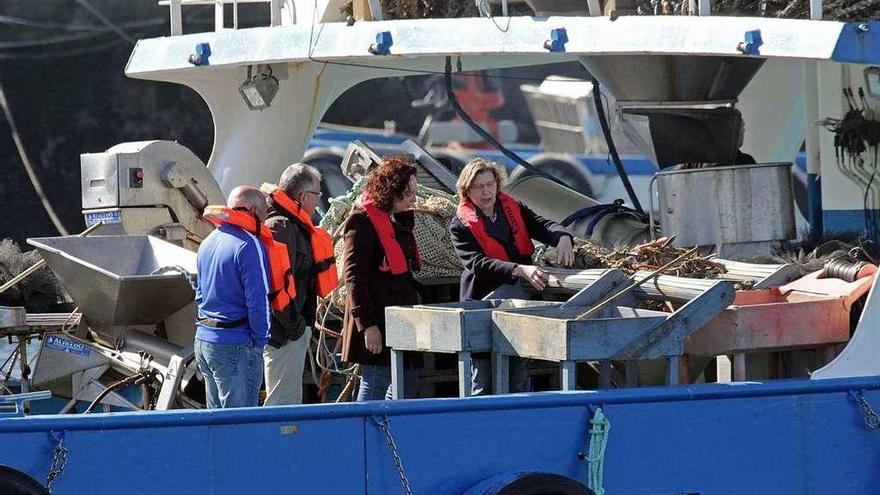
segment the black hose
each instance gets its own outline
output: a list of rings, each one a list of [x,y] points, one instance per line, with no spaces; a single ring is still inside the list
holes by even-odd
[[[142,371],[137,374],[130,376],[113,383],[104,389],[97,397],[86,409],[83,414],[87,414],[92,412],[93,408],[97,405],[110,393],[114,391],[130,384],[136,384],[144,380],[148,377],[149,371]]]
[[[570,189],[571,187],[558,179],[521,158],[515,153],[504,146],[489,133],[473,121],[473,120],[461,106],[454,93],[452,86],[451,57],[447,56],[445,68],[445,84],[448,101],[459,117],[475,132],[486,141],[501,152],[503,155],[537,175],[544,177],[553,182]]]
[[[644,211],[636,195],[621,161],[612,137],[609,125],[604,111],[604,107],[601,98],[600,85],[597,79],[592,78],[593,92],[592,92],[599,121],[611,156],[619,176],[622,181],[631,202],[635,210],[640,214],[644,215]]]

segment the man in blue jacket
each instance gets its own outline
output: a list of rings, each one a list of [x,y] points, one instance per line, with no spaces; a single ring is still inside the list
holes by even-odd
[[[242,226],[236,225],[235,218],[257,217],[257,225],[266,218],[267,207],[263,193],[247,185],[232,189],[228,199],[229,219],[207,236],[200,246],[197,255],[197,265],[199,282],[195,297],[199,308],[194,350],[198,366],[205,380],[207,408],[257,407],[263,369],[263,349],[269,337],[271,312],[268,296],[270,292],[268,259],[265,248],[259,239]]]

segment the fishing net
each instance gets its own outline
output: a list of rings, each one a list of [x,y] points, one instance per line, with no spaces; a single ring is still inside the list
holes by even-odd
[[[448,226],[456,210],[457,202],[456,197],[445,192],[419,185],[415,207],[415,222],[414,233],[421,257],[422,267],[420,271],[413,273],[417,281],[441,278],[459,278],[462,267],[452,248],[452,244]],[[347,194],[330,200],[330,207],[321,222],[321,226],[327,229],[333,239],[340,284],[330,297],[334,306],[341,309],[344,305],[345,293],[343,277],[343,240],[342,235],[345,222],[361,193],[365,182],[361,179],[357,181]]]
[[[661,239],[631,247],[611,250],[593,241],[576,239],[574,247],[575,263],[573,269],[618,268],[630,274],[640,270],[653,271],[683,255],[688,250],[671,246],[668,239]],[[726,272],[724,265],[704,257],[692,256],[664,272],[669,275],[702,279],[714,279]],[[543,246],[538,249],[536,257],[537,265],[555,267],[555,248]]]
[[[48,267],[44,266],[14,286],[0,294],[0,305],[11,306],[24,306],[29,312],[45,312],[51,310],[63,296],[64,292],[58,280]],[[17,243],[9,239],[0,240],[0,286],[42,259],[36,251],[22,252]]]

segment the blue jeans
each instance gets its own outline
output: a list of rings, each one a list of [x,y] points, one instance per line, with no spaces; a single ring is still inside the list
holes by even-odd
[[[360,383],[356,401],[379,400],[390,400],[392,397],[391,380],[391,372],[390,365],[368,365],[360,364]],[[414,398],[416,392],[418,377],[418,369],[406,369],[404,372],[404,398]]]
[[[221,344],[195,340],[194,353],[199,369],[205,379],[206,403],[208,409],[240,407],[254,407],[258,405],[259,393],[263,375],[263,349],[256,347],[250,343],[232,344]]]

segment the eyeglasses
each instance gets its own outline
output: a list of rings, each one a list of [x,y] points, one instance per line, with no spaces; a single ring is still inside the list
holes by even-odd
[[[321,191],[315,191],[307,190],[302,192],[306,193],[310,193],[313,194],[317,196],[317,198],[321,198],[323,194]]]
[[[472,184],[468,189],[468,191],[476,192],[480,192],[484,190],[494,190],[497,186],[497,182],[493,180],[493,181],[480,184]]]

